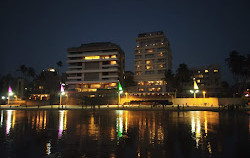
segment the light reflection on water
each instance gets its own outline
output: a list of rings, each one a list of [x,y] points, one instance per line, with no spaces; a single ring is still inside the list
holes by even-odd
[[[0,118],[0,140],[0,149],[5,149],[7,143],[12,146],[18,142],[27,141],[32,144],[36,144],[41,153],[37,153],[31,148],[32,153],[42,156],[54,154],[59,154],[65,157],[79,157],[83,156],[90,157],[119,157],[123,156],[128,157],[185,157],[184,155],[191,157],[200,157],[201,155],[212,156],[225,155],[226,150],[236,150],[232,153],[244,153],[246,148],[249,144],[248,138],[250,134],[249,114],[245,113],[210,112],[204,111],[176,112],[144,111],[125,111],[121,110],[113,111],[69,111],[65,110],[55,111],[26,111],[2,110]],[[5,157],[15,154],[17,154],[23,147],[17,145],[15,149],[6,149]],[[231,143],[232,147],[227,147],[227,143],[231,140],[237,140],[238,144]],[[3,131],[7,137],[2,136]]]
[[[61,139],[63,131],[65,131],[67,124],[67,111],[64,110],[60,110],[59,113],[59,124],[58,129],[59,127],[58,134],[58,138]]]

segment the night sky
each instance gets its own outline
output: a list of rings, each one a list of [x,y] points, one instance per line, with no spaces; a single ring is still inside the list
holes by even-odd
[[[222,68],[223,80],[231,81],[229,71],[224,62],[230,51],[237,50],[243,55],[249,54],[250,50],[250,5],[249,1],[233,0],[227,0],[223,1],[215,0],[206,1],[202,0],[193,1],[181,0],[175,0],[171,1],[165,0],[96,0],[35,0],[0,1],[0,17],[1,21],[0,30],[1,49],[0,68],[0,73],[5,74],[9,73],[16,74],[16,70],[22,64],[33,67],[38,72],[51,66],[56,66],[56,62],[60,60],[64,63],[63,71],[66,71],[66,48],[79,46],[83,43],[94,42],[113,42],[119,44],[126,54],[126,70],[133,70],[133,48],[136,46],[135,39],[138,33],[157,31],[161,30],[165,32],[171,44],[173,59],[174,72],[180,63],[185,63],[189,66],[199,66],[218,63]]]

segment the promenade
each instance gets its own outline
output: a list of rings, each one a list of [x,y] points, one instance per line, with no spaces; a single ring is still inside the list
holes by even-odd
[[[228,110],[243,111],[250,111],[250,106],[243,107],[231,109],[227,107],[223,107],[213,106],[214,107],[208,106],[184,106],[172,105],[163,106],[157,105],[159,106],[143,105],[116,105],[97,105],[93,106],[87,105],[53,105],[33,106],[27,106],[7,105],[0,105],[0,109],[6,110],[10,109],[15,110],[135,110],[144,111],[142,110],[151,111],[163,111],[161,110],[168,111],[224,111]]]

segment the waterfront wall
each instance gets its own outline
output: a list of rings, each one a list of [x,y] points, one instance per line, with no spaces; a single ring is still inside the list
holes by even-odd
[[[121,98],[121,104],[127,103],[125,102],[144,100],[167,100],[171,102],[173,102],[174,105],[190,105],[188,106],[203,105],[210,106],[229,105],[234,104],[234,105],[238,104],[242,105],[246,104],[247,101],[245,99],[239,98],[201,98],[172,98],[164,96],[151,97],[147,97],[129,96],[125,97],[125,96]]]
[[[219,104],[218,98],[174,98],[172,102],[176,105],[187,105],[192,106],[199,105],[214,106],[218,106]]]
[[[236,104],[242,105],[246,104],[246,100],[242,98],[175,98],[171,101],[176,105],[186,105],[186,104],[190,106],[201,105],[211,106],[228,105],[233,105],[231,104],[238,105]]]

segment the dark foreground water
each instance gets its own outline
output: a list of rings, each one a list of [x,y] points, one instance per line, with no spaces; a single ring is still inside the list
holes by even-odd
[[[108,157],[150,157],[154,158],[165,157],[223,157],[227,158],[234,157],[249,157],[250,147],[250,112],[218,112],[194,111],[186,112],[138,111],[82,111],[28,111],[0,110],[0,157],[30,157],[34,158],[41,157],[99,157],[103,158]]]

